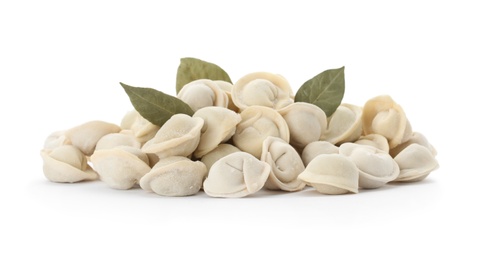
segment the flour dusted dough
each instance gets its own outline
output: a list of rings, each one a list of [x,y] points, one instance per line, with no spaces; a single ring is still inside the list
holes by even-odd
[[[250,154],[245,152],[235,152],[222,158],[213,164],[207,177],[203,184],[203,188],[206,194],[213,197],[244,197],[260,190],[264,185],[270,173],[270,165],[259,160]]]
[[[206,166],[201,161],[192,161],[186,157],[172,156],[173,157],[162,158],[140,181],[141,188],[147,191],[151,191],[159,195],[166,196],[188,196],[196,194],[202,186],[202,183],[207,172]]]
[[[116,189],[129,189],[139,182],[139,181],[150,169],[148,156],[139,149],[139,148],[127,146],[117,146],[115,147],[96,150],[90,158],[94,169],[99,175],[101,180],[106,183],[110,187]]]

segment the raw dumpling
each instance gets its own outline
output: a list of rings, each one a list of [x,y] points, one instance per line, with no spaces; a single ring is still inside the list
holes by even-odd
[[[322,109],[315,105],[303,102],[296,102],[278,110],[278,111],[285,120],[289,128],[290,134],[290,144],[295,147],[301,149],[312,142],[320,140],[321,135],[327,129],[327,119],[326,115]]]
[[[70,140],[65,136],[65,131],[57,131],[52,133],[45,139],[43,150],[46,151],[50,151],[60,146],[71,144]]]
[[[392,149],[398,145],[408,140],[412,133],[411,127],[401,106],[394,102],[391,96],[380,96],[373,98],[366,102],[363,109],[362,121],[364,132],[367,135],[373,133],[383,135],[389,142],[390,149]]]
[[[271,108],[260,106],[250,106],[241,113],[242,121],[237,126],[236,132],[233,137],[233,143],[241,150],[249,153],[260,159],[263,142],[268,136],[279,137],[288,142],[290,137],[288,126],[286,122],[280,114],[275,110]]]
[[[228,106],[227,108],[233,111],[238,112],[239,112],[239,109],[233,102],[231,93],[234,85],[229,82],[220,80],[214,80],[215,83],[227,94],[228,100]]]
[[[388,141],[384,136],[377,134],[368,134],[370,135],[362,136],[354,143],[358,144],[367,145],[375,147],[383,151],[388,152],[389,152],[389,146]]]
[[[354,105],[348,104],[341,104],[336,110],[328,119],[328,125],[326,130],[320,140],[325,140],[337,145],[347,142],[352,142],[357,140],[361,136],[362,132],[362,123],[361,119],[362,115],[362,108]]]
[[[208,170],[209,171],[212,165],[217,161],[223,157],[232,153],[236,152],[240,152],[241,150],[234,146],[230,144],[220,144],[213,150],[207,154],[202,157],[201,160],[206,166]]]
[[[212,106],[228,107],[228,97],[226,93],[213,81],[208,79],[199,79],[189,83],[182,87],[180,91],[177,96],[191,107],[194,112],[201,108],[205,107]]]
[[[114,133],[108,134],[104,136],[98,141],[96,146],[95,151],[103,149],[108,149],[120,146],[127,146],[137,148],[141,148],[141,143],[137,141],[133,135],[134,134],[129,134],[128,132],[124,132],[125,130],[121,131],[123,132],[118,133]]]
[[[133,134],[137,141],[143,144],[154,137],[157,132],[160,128],[159,126],[153,124],[149,121],[143,117],[135,110],[133,110],[125,115],[121,123],[121,129],[127,129],[132,130]]]
[[[98,178],[98,176],[87,163],[87,158],[77,147],[70,145],[62,145],[48,151],[43,149],[41,152],[41,156],[43,160],[43,172],[47,179],[53,182],[70,183],[86,180],[94,180]]]
[[[159,195],[166,196],[187,196],[196,194],[202,186],[202,183],[207,173],[206,165],[199,161],[192,161],[186,157],[172,156],[173,157],[162,158],[140,181],[141,188],[147,191],[152,191]]]
[[[265,188],[272,190],[297,191],[301,190],[305,187],[305,183],[297,179],[298,175],[305,170],[305,168],[301,158],[297,151],[289,144],[282,139],[275,137],[267,137],[263,143],[262,155],[261,156],[261,161],[268,163],[270,165],[271,169],[269,176],[265,184]]]
[[[316,157],[321,154],[338,154],[339,152],[339,148],[331,143],[326,141],[317,141],[311,143],[306,146],[302,152],[302,160],[305,166],[306,166]]]
[[[111,148],[97,149],[90,158],[94,169],[96,170],[99,175],[101,180],[105,182],[110,187],[116,189],[129,189],[139,182],[139,181],[150,169],[148,156],[138,148],[126,146],[116,146],[118,147]]]
[[[109,123],[102,121],[91,121],[78,126],[77,126],[66,131],[65,134],[66,138],[70,140],[72,145],[73,145],[80,149],[85,155],[90,156],[94,151],[96,145],[99,139],[105,135],[111,133],[116,133],[120,132],[121,128],[117,125]]]
[[[162,126],[153,139],[144,144],[142,151],[146,153],[155,153],[160,159],[171,156],[190,156],[197,147],[200,141],[200,135],[204,122],[203,118],[197,117],[193,117],[183,114],[175,114]]]
[[[204,123],[201,132],[200,141],[197,148],[194,153],[195,158],[200,158],[217,147],[220,143],[228,141],[232,137],[236,130],[236,126],[241,120],[241,116],[235,112],[226,108],[220,107],[205,107],[196,111],[192,118],[198,117],[203,119]]]
[[[270,173],[270,165],[259,160],[250,154],[243,152],[235,152],[222,158],[213,164],[207,177],[203,184],[203,188],[206,194],[213,197],[243,197],[254,193],[260,190],[264,185]]]
[[[406,147],[395,156],[394,159],[398,164],[400,168],[400,173],[398,177],[395,181],[400,182],[411,182],[420,181],[424,179],[433,171],[439,167],[439,165],[434,155],[430,149],[422,145],[416,143],[412,143]]]
[[[390,154],[393,158],[394,157],[404,149],[408,146],[414,143],[416,143],[425,147],[431,152],[433,156],[437,156],[437,152],[435,148],[430,143],[424,135],[418,132],[414,132],[411,136],[406,142],[402,143],[394,148],[390,150]]]
[[[248,107],[256,105],[260,106],[264,106],[278,110],[288,105],[293,103],[293,93],[289,83],[285,78],[279,75],[265,72],[257,72],[246,75],[238,80],[234,85],[232,91],[232,99],[236,106],[242,111]]]
[[[359,186],[367,189],[378,188],[384,185],[388,182],[395,180],[398,177],[400,170],[398,165],[388,153],[372,146],[350,143],[343,143],[339,149],[339,153],[351,159],[356,165],[359,170]]]
[[[297,177],[301,180],[313,187],[319,192],[323,194],[337,195],[339,194],[354,193],[358,193],[358,186],[359,172],[357,167],[351,159],[339,154],[321,154],[316,157],[307,165],[305,170]]]

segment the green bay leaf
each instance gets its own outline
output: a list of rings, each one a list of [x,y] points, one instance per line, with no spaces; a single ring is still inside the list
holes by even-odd
[[[153,124],[161,126],[174,115],[182,113],[192,116],[194,112],[193,111],[188,104],[177,98],[151,88],[133,87],[120,82],[121,85],[129,97],[131,102],[134,107],[142,116]]]
[[[327,117],[333,114],[342,101],[344,94],[345,88],[344,67],[336,69],[332,69],[324,71],[307,81],[300,87],[295,96],[295,102],[305,102],[313,104],[321,108],[325,112]]]
[[[182,58],[179,66],[177,70],[176,87],[177,94],[184,85],[198,79],[223,80],[232,83],[230,78],[228,74],[221,68],[218,65],[198,59],[194,58]]]

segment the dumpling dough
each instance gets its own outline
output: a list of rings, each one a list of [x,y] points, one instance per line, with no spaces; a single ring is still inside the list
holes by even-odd
[[[302,152],[302,160],[305,166],[309,164],[315,157],[321,154],[338,154],[339,152],[339,148],[331,143],[326,141],[317,141],[311,143],[306,146]]]
[[[66,138],[70,140],[72,145],[73,145],[80,149],[85,155],[90,156],[94,151],[96,145],[99,139],[105,135],[111,133],[116,133],[120,132],[121,128],[117,125],[110,123],[102,121],[90,121],[80,125],[72,128],[66,131],[65,134]]]
[[[139,182],[139,181],[150,169],[148,156],[138,148],[126,146],[116,146],[118,147],[100,149],[96,150],[91,157],[92,165],[99,175],[101,180],[105,182],[110,187],[116,189],[129,189]]]
[[[226,93],[219,87],[217,83],[211,80],[207,79],[199,79],[189,83],[182,87],[180,91],[177,96],[191,107],[194,112],[204,107],[213,106],[228,107],[228,97]]]
[[[314,158],[307,166],[305,170],[297,177],[301,180],[314,187],[319,192],[323,194],[336,195],[350,193],[358,193],[358,186],[359,172],[357,167],[351,159],[339,154],[321,154]]]
[[[365,135],[373,133],[383,135],[389,142],[390,149],[394,148],[398,145],[408,140],[412,133],[411,127],[401,106],[394,102],[394,100],[389,96],[384,95],[373,98],[366,102],[363,108],[362,122]]]
[[[242,111],[248,107],[256,105],[259,106],[264,106],[278,110],[288,105],[293,103],[293,93],[289,83],[285,78],[279,75],[266,72],[254,72],[246,75],[238,80],[234,85],[232,91],[232,99],[236,106]]]
[[[215,83],[227,94],[228,100],[228,109],[229,109],[235,112],[239,112],[239,109],[233,102],[231,93],[234,85],[229,82],[220,80],[214,80]]]
[[[52,133],[45,139],[44,144],[43,150],[46,151],[50,151],[60,146],[64,145],[71,144],[71,142],[65,135],[65,131],[57,131]]]
[[[388,141],[384,136],[377,134],[368,134],[370,135],[362,136],[354,143],[359,144],[372,146],[386,152],[389,152],[389,146]]]
[[[289,143],[290,135],[287,123],[277,111],[271,108],[260,106],[250,106],[241,113],[242,121],[237,126],[236,132],[233,137],[233,143],[240,149],[253,155],[257,158],[260,158],[262,151],[263,142],[268,136],[279,137]]]
[[[235,152],[240,152],[241,150],[234,146],[230,144],[224,144],[226,143],[218,145],[214,150],[213,150],[207,154],[202,157],[201,160],[206,166],[209,171],[211,167],[216,161],[217,161],[223,157]]]
[[[94,180],[98,178],[98,176],[87,163],[87,158],[77,147],[70,145],[62,145],[50,150],[41,150],[41,156],[43,160],[43,171],[46,178],[52,182],[69,183],[77,182],[85,180]]]
[[[285,120],[289,128],[290,134],[290,144],[295,147],[301,149],[312,142],[320,140],[321,135],[327,129],[327,119],[326,115],[322,109],[315,105],[303,102],[296,102],[278,110],[278,111]]]
[[[420,181],[424,179],[433,171],[439,167],[439,165],[432,151],[428,148],[422,145],[416,143],[412,143],[406,147],[395,156],[394,159],[398,164],[400,168],[400,173],[397,179],[394,180],[397,182],[411,182]]]
[[[205,107],[196,111],[192,118],[198,117],[203,119],[204,123],[201,132],[200,141],[194,155],[196,158],[200,158],[217,147],[220,143],[228,141],[232,137],[236,130],[236,126],[241,120],[241,116],[235,112],[226,108],[220,107]]]
[[[141,188],[147,191],[152,191],[159,195],[166,196],[188,196],[196,194],[200,189],[205,176],[207,172],[206,166],[200,161],[192,161],[186,157],[172,156],[173,157],[162,158],[140,181]]]
[[[301,157],[293,147],[282,139],[275,137],[268,137],[264,140],[261,158],[261,161],[268,163],[270,165],[271,169],[269,176],[265,185],[266,188],[272,190],[297,191],[301,190],[305,187],[305,183],[297,179],[298,175],[305,170]]]
[[[362,108],[354,105],[348,104],[341,104],[336,110],[328,119],[328,125],[326,130],[320,140],[325,140],[337,145],[347,142],[352,142],[357,140],[361,136],[362,132],[362,123],[361,119],[362,113]]]
[[[203,188],[206,194],[213,197],[243,197],[254,193],[260,190],[264,185],[270,173],[270,165],[259,160],[250,154],[243,152],[235,152],[222,158],[213,164],[207,177],[203,184]]]
[[[392,181],[398,177],[400,170],[398,165],[388,153],[372,146],[350,143],[343,143],[339,149],[339,153],[351,159],[355,163],[359,170],[359,186],[367,189],[378,188],[384,185],[388,182]]]
[[[404,149],[408,146],[414,143],[421,145],[425,147],[431,152],[433,156],[437,156],[437,152],[433,145],[431,144],[430,143],[424,135],[418,132],[414,132],[406,142],[402,143],[389,151],[391,156],[394,157]]]
[[[124,129],[132,130],[133,134],[137,141],[143,144],[154,137],[157,132],[160,128],[159,126],[153,124],[149,121],[143,117],[135,109],[125,115],[121,123],[121,128]]]
[[[129,134],[122,131],[122,132],[118,133],[114,133],[108,134],[104,136],[98,141],[96,146],[95,151],[103,149],[109,149],[120,146],[125,146],[137,148],[141,148],[141,143],[137,141],[133,135],[134,134]]]
[[[184,114],[175,114],[162,126],[153,139],[149,141],[142,147],[142,151],[146,153],[155,153],[160,159],[171,156],[190,156],[197,147],[200,141],[200,135],[204,122],[203,118],[195,117],[194,118]]]

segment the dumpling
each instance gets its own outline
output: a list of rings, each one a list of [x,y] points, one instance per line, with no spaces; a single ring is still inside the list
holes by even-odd
[[[137,141],[133,135],[134,134],[129,134],[125,132],[123,132],[124,130],[122,132],[118,133],[114,133],[108,134],[99,139],[95,148],[95,151],[103,149],[108,149],[120,146],[127,146],[136,148],[140,149],[141,147],[141,143]]]
[[[404,149],[411,144],[415,143],[421,145],[425,147],[431,152],[433,156],[434,156],[438,155],[436,150],[433,146],[427,139],[424,135],[418,132],[413,132],[413,133],[410,137],[406,142],[402,143],[389,151],[391,156],[394,157]]]
[[[230,144],[229,144],[224,143],[219,145],[213,150],[202,157],[201,160],[206,166],[208,170],[209,171],[212,165],[217,161],[223,157],[232,153],[236,152],[240,152],[241,150],[234,146]]]
[[[269,175],[271,169],[269,164],[266,163],[259,160],[250,154],[243,152],[235,152],[222,158],[213,164],[207,177],[204,182],[203,187],[206,194],[213,197],[243,197],[254,193],[260,190],[264,185]]]
[[[231,92],[232,94],[233,84],[231,83],[226,81],[220,80],[214,80],[215,83],[227,94],[228,100],[228,106],[227,108],[233,111],[238,112],[239,112],[239,108],[233,103]]]
[[[303,102],[296,102],[278,110],[278,111],[285,120],[289,128],[290,134],[290,144],[295,147],[302,149],[307,145],[312,142],[320,140],[321,135],[327,129],[327,119],[326,115],[322,109],[315,105]]]
[[[173,156],[171,157],[163,158],[145,175],[144,175],[140,181],[141,188],[147,191],[152,191],[158,195],[167,196],[188,196],[196,194],[202,186],[202,183],[207,172],[206,166],[201,161],[192,161],[185,157]]]
[[[326,130],[320,140],[325,140],[337,145],[347,142],[352,142],[357,140],[361,136],[362,132],[362,108],[354,105],[348,104],[341,104],[336,110],[328,119],[328,125]]]
[[[288,105],[293,103],[293,93],[289,83],[285,78],[279,75],[266,72],[254,72],[246,75],[238,80],[234,85],[232,91],[232,99],[236,106],[242,111],[251,106],[264,106],[278,110]]]
[[[351,159],[355,163],[359,170],[359,186],[367,189],[378,188],[384,185],[388,182],[395,180],[398,177],[400,170],[398,165],[388,153],[372,146],[350,143],[343,143],[339,149],[339,153]]]
[[[400,168],[400,173],[397,179],[394,180],[397,182],[411,182],[420,181],[424,179],[433,171],[439,167],[439,165],[433,153],[430,149],[425,146],[416,143],[412,143],[406,147],[395,156],[394,159],[398,164]]]
[[[301,190],[305,187],[305,183],[302,181],[297,179],[298,175],[305,170],[305,168],[301,158],[297,151],[289,144],[282,139],[277,137],[267,137],[263,143],[262,155],[261,156],[261,161],[268,163],[271,169],[269,176],[265,184],[265,188],[272,190],[297,191]]]
[[[156,154],[160,159],[171,156],[190,156],[197,147],[200,141],[200,135],[204,122],[203,118],[197,117],[193,117],[183,114],[175,114],[163,125],[157,133],[154,138],[145,143],[142,149],[143,152]]]
[[[153,138],[157,132],[160,128],[160,127],[152,123],[143,117],[135,110],[133,110],[125,115],[121,123],[121,128],[124,129],[132,130],[133,134],[137,141],[143,144]]]
[[[177,97],[186,103],[191,107],[194,112],[201,108],[205,107],[212,106],[228,107],[228,97],[226,93],[213,81],[208,79],[199,79],[189,83],[182,87],[182,88],[178,94]]]
[[[65,135],[65,131],[58,131],[51,133],[46,139],[44,142],[43,150],[48,151],[50,151],[60,146],[71,144],[71,142]]]
[[[368,134],[370,135],[362,136],[354,143],[359,144],[372,146],[386,152],[389,152],[389,146],[388,141],[384,136],[377,134]]]
[[[99,175],[101,180],[106,183],[110,187],[116,189],[129,189],[139,182],[139,181],[150,169],[148,156],[138,148],[126,146],[116,146],[118,147],[98,149],[94,152],[90,159],[94,168]]]
[[[263,142],[268,136],[279,137],[289,143],[290,135],[287,123],[277,111],[271,108],[260,106],[250,106],[241,113],[242,121],[237,126],[236,132],[233,137],[233,143],[241,150],[249,153],[253,155],[257,158],[260,158],[262,151]]]
[[[365,135],[373,133],[383,135],[388,140],[390,148],[391,149],[408,140],[412,133],[411,127],[401,106],[394,102],[394,100],[389,96],[383,95],[385,96],[378,96],[367,101],[363,108],[362,122]]]
[[[81,150],[85,155],[90,156],[94,151],[96,145],[99,139],[105,135],[111,133],[116,133],[120,132],[121,128],[117,125],[110,123],[102,121],[90,121],[80,125],[72,128],[66,131],[65,134],[66,138],[70,140],[71,144],[75,146]]]
[[[358,193],[358,188],[359,170],[352,160],[340,154],[321,154],[316,157],[307,165],[305,170],[298,176],[298,178],[314,188],[319,192],[323,194],[336,195],[350,193]]]
[[[305,166],[306,166],[316,157],[321,154],[338,154],[339,152],[339,148],[333,144],[329,142],[325,141],[317,141],[309,144],[303,149],[302,154],[302,160]]]
[[[241,116],[235,112],[226,108],[220,107],[205,107],[196,111],[192,118],[198,117],[203,119],[204,123],[201,132],[200,141],[197,148],[194,153],[195,158],[200,158],[217,147],[220,143],[228,141],[232,137],[236,130],[236,126],[241,120]]]
[[[62,145],[50,150],[41,150],[41,156],[43,160],[43,171],[46,178],[52,182],[69,183],[77,182],[85,180],[94,180],[98,178],[98,176],[87,163],[87,158],[80,150],[80,149],[72,145]]]

